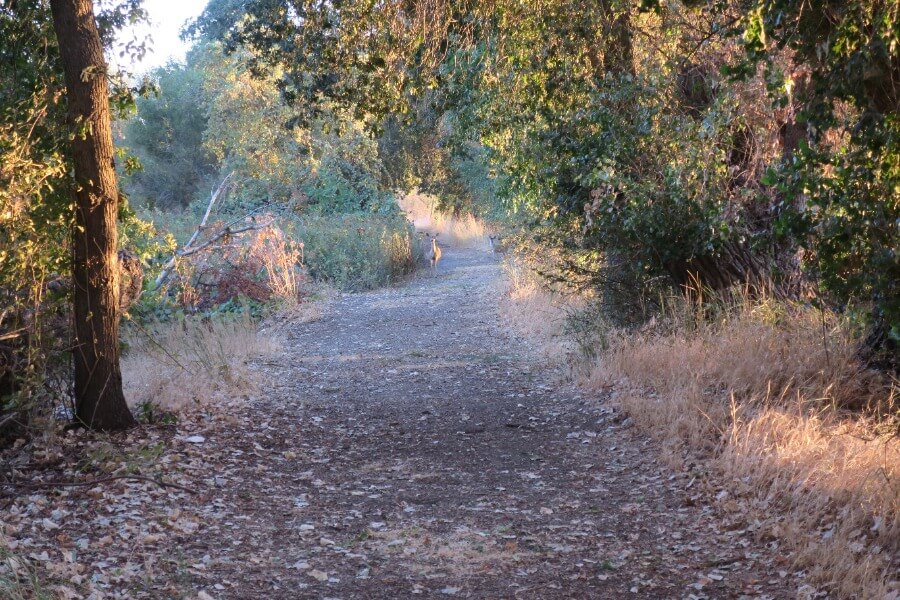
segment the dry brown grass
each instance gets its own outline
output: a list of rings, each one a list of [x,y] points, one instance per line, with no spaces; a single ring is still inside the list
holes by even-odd
[[[221,241],[181,260],[176,274],[168,284],[177,290],[177,296],[182,305],[191,311],[205,309],[239,298],[246,298],[263,303],[275,301],[286,307],[299,302],[309,284],[304,265],[304,244],[289,238],[272,215],[261,215],[259,219],[272,224],[234,237],[224,237]]]
[[[472,215],[465,215],[456,217],[439,212],[435,207],[436,199],[430,196],[413,192],[398,200],[400,206],[417,230],[438,233],[441,237],[440,241],[454,246],[487,248],[486,227],[484,221]]]
[[[417,230],[430,230],[434,227],[432,219],[436,212],[435,208],[437,199],[431,196],[414,191],[398,198],[398,203],[401,209]]]
[[[503,266],[505,276],[501,285],[500,315],[505,323],[516,335],[521,336],[536,356],[553,364],[560,365],[567,363],[577,345],[565,335],[566,316],[570,311],[580,309],[586,299],[561,294],[551,290],[528,263],[517,257],[510,255],[504,259]]]
[[[468,247],[486,247],[486,228],[483,221],[471,215],[466,215],[459,217],[454,217],[441,214],[436,214],[432,220],[435,231],[441,234],[446,242],[454,246]]]
[[[253,236],[248,253],[260,263],[265,271],[268,285],[273,297],[278,298],[289,306],[298,304],[301,293],[301,283],[303,279],[303,274],[298,267],[302,262],[304,245],[289,239],[281,229],[273,226],[260,231]]]
[[[595,390],[614,390],[614,399],[642,430],[658,439],[673,468],[702,463],[698,473],[713,473],[707,482],[717,494],[724,511],[743,520],[761,541],[775,539],[813,583],[842,598],[897,598],[900,594],[900,436],[896,381],[861,367],[856,356],[857,341],[837,316],[773,301],[752,301],[739,297],[728,302],[692,304],[682,300],[670,302],[666,316],[637,331],[617,331],[604,324],[596,329],[606,334],[595,357],[575,366],[580,385]],[[543,355],[561,361],[576,348],[564,336],[567,317],[574,309],[584,315],[591,299],[560,296],[549,291],[520,258],[506,260],[507,288],[501,299],[501,314],[509,325]]]
[[[255,324],[247,318],[206,320],[189,320],[161,324],[150,330],[143,329],[132,331],[128,336],[129,351],[121,358],[125,392],[130,404],[135,407],[146,404],[168,411],[174,411],[213,401],[222,393],[235,394],[252,390],[256,381],[249,365],[251,359],[272,355],[278,351],[279,345],[277,338],[260,332]]]
[[[808,569],[811,580],[826,586],[840,597],[880,598],[899,591],[896,577],[900,547],[900,441],[897,436],[896,383],[860,367],[854,355],[855,340],[832,318],[815,311],[768,302],[747,303],[732,313],[721,315],[713,325],[697,315],[670,320],[667,327],[647,327],[643,332],[613,336],[609,348],[589,369],[582,382],[592,388],[615,386],[617,400],[640,427],[660,440],[674,464],[687,454],[705,461],[717,471],[729,495],[728,508],[746,513],[747,524],[762,537],[773,536],[792,550],[798,568]]]

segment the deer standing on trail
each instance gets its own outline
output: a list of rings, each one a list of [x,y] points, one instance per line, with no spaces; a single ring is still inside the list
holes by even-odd
[[[426,232],[425,237],[426,243],[428,246],[426,249],[426,255],[429,259],[433,276],[436,272],[437,264],[441,260],[442,254],[442,249],[438,246],[437,241],[438,234],[430,234]]]
[[[496,254],[502,254],[506,252],[507,248],[506,242],[500,234],[494,234],[489,236],[489,242],[492,252]]]

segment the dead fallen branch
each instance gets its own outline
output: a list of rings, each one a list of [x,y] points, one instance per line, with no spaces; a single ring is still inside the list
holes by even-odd
[[[196,239],[201,230],[205,228],[205,224],[211,207],[220,190],[217,190],[201,223],[187,244],[175,253],[158,276],[153,289],[159,289],[169,277],[174,269],[178,258],[184,258],[198,253],[209,248],[221,239],[229,238],[247,232],[261,230],[274,225],[274,219],[270,219],[260,222],[256,222],[254,214],[267,207],[267,205],[259,207],[242,216],[231,221],[225,225],[217,232],[200,244],[195,246]],[[249,224],[238,227],[236,225],[250,220]]]
[[[231,224],[227,225],[213,236],[200,245],[189,249],[183,249],[179,254],[180,257],[186,257],[197,253],[207,248],[219,240],[223,238],[239,234],[250,231],[264,229],[272,225],[275,221],[269,220],[261,223],[252,223],[243,227],[233,229]],[[246,219],[248,217],[242,217],[240,220]]]
[[[8,423],[15,420],[22,415],[18,412],[14,411],[5,415],[0,416],[0,431]]]
[[[212,194],[205,212],[200,222],[189,240],[181,249],[176,251],[163,268],[157,278],[154,285],[154,290],[159,289],[168,278],[175,267],[178,258],[190,250],[201,233],[205,228],[214,206],[221,195],[226,191],[229,182],[233,176],[233,172],[227,175]]]

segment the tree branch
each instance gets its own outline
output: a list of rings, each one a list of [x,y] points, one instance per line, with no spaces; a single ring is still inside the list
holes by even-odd
[[[264,229],[272,225],[274,221],[270,220],[263,223],[256,223],[240,228],[232,229],[230,225],[225,227],[213,236],[200,245],[189,249],[185,249],[179,252],[178,257],[184,257],[189,256],[197,253],[207,248],[223,237],[240,234],[248,231]]]
[[[156,290],[166,281],[174,268],[178,257],[183,255],[184,251],[188,250],[196,240],[202,230],[205,226],[212,211],[213,207],[220,196],[225,190],[227,184],[234,174],[231,171],[222,181],[212,195],[202,219],[191,237],[181,250],[177,250],[163,268],[156,280],[153,289]]]
[[[196,246],[193,245],[205,225],[212,208],[226,181],[233,174],[229,174],[213,195],[203,219],[188,243],[175,253],[158,277],[153,290],[158,289],[169,276],[174,268],[177,259],[193,255],[208,248],[222,238],[243,233],[249,231],[264,229],[273,225],[274,219],[261,223],[252,223],[243,227],[233,228],[239,223],[247,219],[261,210],[270,206],[270,203],[264,204],[233,220],[228,223],[214,235],[202,243]]]

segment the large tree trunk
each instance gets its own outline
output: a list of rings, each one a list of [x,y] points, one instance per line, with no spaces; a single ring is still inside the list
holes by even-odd
[[[699,286],[712,291],[720,291],[736,285],[745,285],[752,291],[761,292],[771,289],[771,277],[765,262],[755,255],[745,246],[732,242],[722,244],[719,254],[713,255],[699,255],[685,261],[669,261],[665,266],[675,284],[682,288],[689,289]]]
[[[603,0],[602,7],[606,14],[601,24],[599,35],[600,39],[587,39],[588,49],[586,55],[598,80],[603,78],[606,73],[617,75],[635,75],[630,6],[627,2],[620,6],[617,2],[609,0]]]
[[[73,294],[75,341],[74,354],[76,417],[81,424],[94,429],[115,430],[127,428],[136,424],[124,398],[119,361],[119,275],[117,267],[117,212],[118,188],[114,169],[106,65],[91,0],[51,0],[51,9],[65,75],[70,123],[74,134],[72,149],[75,177],[75,227],[73,233]]]

